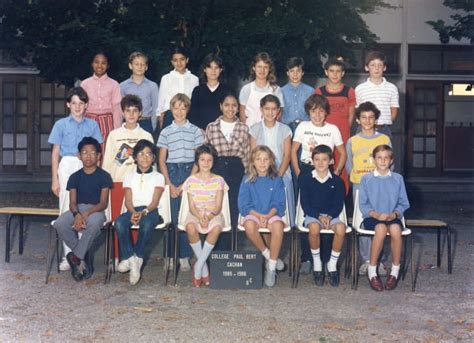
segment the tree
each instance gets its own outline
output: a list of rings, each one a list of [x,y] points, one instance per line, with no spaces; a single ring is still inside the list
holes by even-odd
[[[91,74],[90,63],[93,54],[98,48],[107,51],[110,56],[111,67],[110,74],[117,79],[128,78],[127,55],[133,51],[142,49],[150,58],[149,78],[157,80],[170,69],[170,50],[177,45],[184,46],[191,51],[191,68],[195,71],[205,53],[220,51],[227,67],[227,75],[231,77],[247,77],[252,57],[259,51],[268,51],[274,59],[278,70],[283,70],[287,58],[296,55],[305,57],[307,71],[321,72],[320,57],[324,55],[351,56],[351,47],[353,43],[373,44],[377,38],[368,28],[360,15],[374,11],[380,7],[389,7],[381,0],[254,0],[164,0],[158,1],[126,0],[3,0],[0,6],[1,19],[0,26],[1,48],[9,51],[17,62],[31,61],[46,79],[70,85],[77,78],[81,79]]]
[[[471,44],[474,44],[474,16],[472,12],[474,11],[474,2],[471,0],[444,0],[443,5],[454,10],[462,10],[465,14],[454,14],[450,16],[454,23],[451,25],[446,25],[445,20],[429,21],[425,22],[434,28],[433,29],[439,33],[440,41],[443,43],[449,43],[449,36],[460,42],[461,38],[466,38],[470,40]]]

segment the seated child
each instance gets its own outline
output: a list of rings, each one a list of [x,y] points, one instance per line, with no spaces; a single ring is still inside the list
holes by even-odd
[[[133,148],[133,158],[137,166],[136,170],[130,173],[125,177],[123,185],[125,190],[125,205],[127,211],[119,216],[115,222],[115,226],[119,239],[120,253],[121,261],[118,266],[118,271],[123,273],[130,270],[130,284],[135,285],[140,280],[140,272],[143,262],[144,248],[156,226],[162,221],[158,212],[158,205],[165,186],[165,181],[163,175],[152,169],[156,160],[157,154],[157,148],[153,143],[146,139],[140,139]],[[133,247],[130,232],[131,227],[135,225],[139,226],[138,233],[138,239]]]
[[[190,245],[196,256],[197,260],[194,266],[193,277],[192,282],[195,287],[200,287],[201,283],[207,286],[210,284],[209,277],[209,272],[206,261],[214,247],[224,226],[224,218],[222,213],[222,205],[224,192],[226,185],[224,179],[220,176],[216,175],[211,172],[214,162],[217,158],[217,152],[213,146],[209,144],[204,144],[196,149],[195,154],[195,163],[198,172],[188,177],[183,186],[183,191],[188,193],[189,211],[185,220],[186,231]],[[202,246],[199,234],[207,234],[204,244]]]
[[[106,219],[104,211],[108,205],[109,190],[112,186],[112,181],[110,175],[96,165],[101,157],[101,147],[99,142],[91,137],[84,137],[78,145],[78,158],[83,162],[83,168],[71,175],[67,184],[67,189],[70,193],[69,211],[61,214],[55,222],[54,227],[60,237],[71,250],[66,256],[71,268],[73,278],[77,281],[90,278],[93,273],[93,257],[89,251],[94,241],[98,237]],[[81,238],[78,237],[78,233],[82,233]]]
[[[325,277],[320,256],[320,231],[323,229],[329,229],[334,231],[334,236],[330,258],[327,264],[327,269],[331,286],[336,287],[339,285],[339,275],[337,269],[337,262],[340,255],[344,240],[346,228],[344,223],[339,220],[339,215],[343,209],[345,192],[343,182],[340,177],[331,173],[329,166],[334,163],[333,154],[331,148],[325,145],[318,145],[312,152],[312,158],[314,169],[311,174],[302,174],[299,179],[300,197],[301,205],[305,215],[305,220],[304,225],[308,227],[309,231],[309,244],[313,260],[313,277],[314,281],[317,286],[323,286]]]
[[[364,218],[363,223],[364,230],[374,230],[375,234],[372,243],[368,273],[369,282],[372,289],[378,291],[395,289],[397,285],[400,268],[400,263],[402,244],[402,238],[401,234],[402,228],[401,218],[403,217],[403,213],[409,208],[409,203],[403,178],[400,174],[391,171],[390,168],[393,162],[393,151],[391,147],[387,145],[379,145],[373,151],[373,156],[376,170],[363,176],[361,181],[359,197],[359,203],[360,209]],[[391,244],[392,266],[390,274],[387,278],[384,286],[377,273],[376,269],[379,256],[383,248],[384,242],[387,232],[389,232],[391,239]]]
[[[284,270],[284,262],[278,258],[283,238],[283,232],[284,228],[287,224],[283,222],[282,218],[285,214],[286,206],[285,189],[282,178],[278,174],[278,170],[275,163],[275,156],[271,150],[266,146],[259,145],[253,149],[246,176],[243,177],[240,187],[238,201],[239,211],[243,218],[242,222],[247,236],[254,245],[262,254],[266,260],[264,282],[267,287],[274,287],[276,280],[276,270]],[[267,242],[268,246],[266,245],[259,232],[259,228],[267,228],[270,232],[270,238]]]

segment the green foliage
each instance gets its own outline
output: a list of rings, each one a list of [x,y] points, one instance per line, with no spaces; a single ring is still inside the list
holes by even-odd
[[[474,16],[472,13],[474,10],[474,1],[470,0],[444,0],[443,5],[454,10],[460,10],[464,12],[463,14],[454,14],[449,17],[455,22],[451,25],[447,25],[443,20],[431,21],[425,22],[434,28],[433,29],[439,33],[441,42],[446,43],[449,41],[449,37],[451,37],[458,41],[464,38],[469,39],[472,45],[474,42]]]
[[[90,62],[95,51],[99,49],[106,51],[110,58],[111,68],[108,73],[119,81],[129,76],[127,57],[132,51],[141,50],[150,57],[148,76],[157,81],[170,69],[170,52],[175,45],[186,47],[191,52],[190,67],[196,73],[203,56],[210,52],[220,51],[225,63],[229,78],[247,77],[253,56],[260,51],[267,51],[274,58],[279,72],[283,75],[286,58],[297,55],[305,58],[307,72],[321,72],[320,59],[322,55],[351,56],[351,43],[374,43],[376,36],[370,32],[360,14],[374,12],[378,7],[388,7],[382,0],[254,0],[164,0],[158,1],[124,0],[4,0],[0,3],[0,13],[4,13],[0,23],[0,48],[8,50],[17,61],[22,62],[30,58],[46,79],[70,85],[77,78],[81,79],[91,74]]]

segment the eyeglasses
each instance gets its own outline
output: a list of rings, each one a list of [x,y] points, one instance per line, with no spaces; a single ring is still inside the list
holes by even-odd
[[[138,157],[142,158],[146,157],[144,158],[150,158],[154,157],[154,154],[150,152],[139,152],[137,155]]]
[[[99,153],[95,151],[82,151],[79,153],[83,156],[95,156]]]

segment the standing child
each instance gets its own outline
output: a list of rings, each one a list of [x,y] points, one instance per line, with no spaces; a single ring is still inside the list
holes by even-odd
[[[346,144],[350,136],[350,130],[354,119],[355,105],[356,102],[354,89],[343,84],[342,81],[345,71],[345,65],[343,61],[331,57],[325,64],[324,67],[327,80],[326,85],[316,89],[315,93],[322,95],[328,100],[330,108],[330,114],[327,118],[328,123],[336,125],[340,131],[344,144]],[[348,193],[349,189],[348,175],[344,169],[340,175],[345,184],[346,194]],[[338,164],[340,157],[337,151],[335,153],[335,163]]]
[[[122,95],[133,94],[139,96],[142,102],[143,110],[140,119],[140,127],[141,127],[152,135],[156,126],[156,120],[155,115],[158,104],[158,87],[156,83],[146,78],[145,74],[148,68],[148,58],[143,52],[133,52],[129,57],[129,69],[133,72],[130,78],[120,83],[120,87]]]
[[[288,126],[277,121],[281,109],[278,98],[270,94],[262,98],[260,102],[263,115],[263,121],[255,124],[250,128],[250,147],[252,151],[258,145],[264,145],[270,148],[275,155],[276,161],[276,165],[278,169],[278,175],[282,177],[286,189],[286,193],[289,216],[291,226],[295,225],[295,198],[293,189],[293,185],[291,173],[289,167],[291,156],[291,139],[292,135],[291,130]]]
[[[373,51],[368,54],[366,60],[365,69],[369,74],[367,81],[358,85],[355,90],[356,96],[356,106],[368,101],[374,103],[381,113],[380,117],[377,122],[376,128],[378,132],[383,133],[392,138],[392,132],[391,128],[393,123],[396,119],[398,113],[399,103],[399,96],[397,87],[393,84],[387,81],[383,76],[386,69],[386,59],[384,54],[377,51]]]
[[[391,171],[390,168],[393,162],[393,151],[391,147],[387,145],[379,145],[373,151],[373,156],[375,164],[375,170],[363,176],[360,187],[359,207],[364,218],[363,223],[364,229],[375,231],[370,254],[370,264],[368,268],[368,277],[371,288],[377,291],[388,290],[393,290],[397,285],[400,268],[401,253],[402,247],[402,225],[401,220],[404,212],[410,207],[403,178],[400,174]],[[385,287],[377,274],[376,266],[379,256],[383,248],[385,236],[390,233],[391,245],[392,265],[390,275],[386,278]]]
[[[281,218],[285,215],[285,188],[282,178],[278,176],[278,172],[275,162],[275,157],[272,151],[266,146],[257,146],[252,152],[246,176],[242,179],[239,192],[238,205],[240,213],[243,217],[242,224],[244,226],[246,235],[254,245],[262,254],[266,261],[264,282],[267,287],[274,287],[276,280],[276,270],[281,270],[285,267],[283,261],[278,258],[283,238],[283,230],[286,225]],[[268,247],[262,238],[258,228],[266,228],[270,230],[270,237]]]
[[[118,266],[118,271],[123,273],[130,271],[130,284],[135,285],[140,280],[140,273],[143,262],[144,252],[144,248],[155,228],[162,221],[157,208],[165,186],[164,176],[153,169],[153,165],[156,160],[157,154],[156,146],[148,140],[142,139],[137,142],[133,149],[133,158],[136,164],[136,169],[127,175],[124,180],[125,198],[125,205],[127,212],[121,214],[115,222],[115,226],[119,239],[121,261]],[[130,230],[133,225],[139,226],[138,233],[138,239],[133,247],[130,234]]]
[[[85,137],[78,143],[78,158],[83,162],[83,168],[72,174],[67,183],[67,188],[70,192],[70,198],[69,211],[65,212],[55,221],[54,226],[60,237],[71,250],[66,256],[71,269],[73,278],[77,281],[90,278],[93,273],[93,256],[89,251],[94,241],[98,237],[106,219],[104,211],[108,204],[109,190],[112,186],[112,181],[109,174],[97,166],[100,156],[100,143],[92,137]]]
[[[199,85],[199,79],[186,68],[189,61],[189,54],[184,48],[176,47],[173,51],[171,58],[171,63],[174,69],[170,72],[162,77],[160,82],[159,103],[156,112],[161,130],[171,124],[173,117],[170,111],[170,101],[176,94],[181,93],[186,95],[191,99],[194,88]]]
[[[336,149],[339,153],[341,157],[332,173],[339,176],[344,166],[346,159],[346,154],[341,135],[339,129],[333,124],[325,123],[330,109],[328,100],[324,97],[317,94],[313,94],[305,101],[305,111],[310,115],[310,121],[301,122],[296,130],[292,145],[291,157],[293,170],[298,177],[304,174],[311,174],[313,170],[312,152],[316,146],[323,144],[329,146],[332,150]],[[310,266],[312,258],[306,234],[301,236],[301,252],[302,270],[306,272],[310,270]],[[299,160],[297,154],[299,147],[302,147],[301,156]],[[324,259],[328,256],[323,253],[322,255]],[[323,252],[326,247],[323,243]]]
[[[197,148],[195,154],[195,164],[197,167],[197,172],[189,177],[185,182],[183,186],[183,191],[188,193],[189,211],[185,220],[185,226],[188,239],[197,259],[194,265],[193,277],[192,282],[195,287],[200,287],[201,283],[207,286],[210,284],[208,267],[206,262],[215,245],[224,226],[224,218],[222,212],[223,197],[226,185],[224,180],[221,176],[213,174],[211,171],[214,162],[217,158],[217,151],[208,143]],[[206,239],[203,245],[201,242],[199,234],[206,234]]]
[[[191,175],[194,163],[194,159],[195,149],[204,143],[204,138],[201,129],[187,121],[187,116],[190,106],[190,99],[185,94],[177,93],[171,100],[170,104],[171,110],[174,120],[171,125],[167,126],[161,132],[157,144],[160,149],[159,156],[159,164],[160,170],[170,188],[171,202],[171,211],[173,227],[176,229],[178,222],[178,213],[180,206],[182,189],[184,181]],[[186,271],[190,270],[189,258],[192,256],[192,251],[185,235],[180,235],[180,251],[179,253],[181,270]],[[174,244],[172,244],[172,239],[169,239],[170,246],[168,250],[172,257]]]
[[[345,235],[346,227],[338,218],[343,208],[345,195],[343,182],[340,177],[331,173],[329,169],[330,164],[334,164],[333,155],[331,148],[325,145],[318,145],[312,152],[312,157],[314,168],[311,174],[302,174],[299,179],[300,195],[301,205],[305,215],[304,225],[308,227],[309,231],[309,244],[313,261],[313,277],[314,281],[317,286],[323,286],[325,277],[325,273],[322,264],[320,250],[320,231],[323,229],[329,229],[334,231],[334,239],[332,245],[331,255],[327,267],[330,285],[336,288],[339,284],[339,274],[337,270],[337,262],[341,253]]]
[[[93,75],[82,82],[81,85],[88,94],[89,98],[89,104],[85,116],[96,121],[98,124],[103,137],[104,142],[107,142],[107,137],[112,130],[121,126],[122,120],[122,113],[120,107],[121,96],[120,87],[117,81],[108,77],[107,72],[109,65],[108,56],[103,52],[97,52],[94,56],[92,63]]]
[[[352,192],[354,199],[356,193],[359,188],[361,179],[364,175],[373,171],[375,167],[372,152],[375,147],[385,144],[391,146],[390,138],[383,134],[376,132],[375,128],[380,112],[374,104],[370,102],[366,102],[359,105],[355,114],[357,122],[360,126],[361,131],[357,134],[349,139],[346,146],[347,155],[346,170],[350,175],[350,179],[352,186]],[[359,249],[363,262],[359,270],[359,275],[366,275],[369,264],[372,238],[365,236],[359,237]],[[386,275],[386,270],[381,262],[378,271],[381,276]]]
[[[66,188],[69,176],[83,167],[82,161],[77,156],[77,148],[80,141],[85,137],[89,136],[94,138],[100,143],[104,142],[98,126],[96,122],[84,117],[88,102],[88,96],[82,87],[71,88],[67,95],[66,104],[70,111],[69,116],[58,120],[54,125],[47,143],[53,144],[52,150],[51,165],[52,184],[51,188],[54,194],[59,197],[59,213],[61,214],[69,210],[69,192]],[[61,271],[69,270],[69,264],[64,256],[60,266]],[[71,250],[64,243],[64,251],[65,255]]]
[[[278,97],[281,103],[282,107],[284,107],[283,93],[277,83],[274,65],[272,60],[268,53],[262,52],[256,55],[250,70],[250,78],[251,82],[242,87],[239,97],[240,107],[240,120],[248,126],[250,127],[254,124],[260,122],[262,119],[262,114],[260,108],[260,101],[266,94],[272,94]]]
[[[293,57],[288,60],[286,66],[288,79],[288,83],[282,87],[282,91],[284,99],[285,106],[281,120],[282,122],[290,127],[293,133],[295,132],[296,128],[300,122],[309,120],[308,116],[305,111],[304,106],[305,102],[309,96],[313,93],[314,89],[301,81],[304,74],[304,62],[303,58],[297,57]]]
[[[208,54],[204,59],[201,68],[202,74],[202,78],[205,82],[193,89],[192,96],[192,100],[190,112],[188,118],[190,122],[204,130],[205,130],[208,124],[215,121],[220,115],[220,105],[224,98],[230,93],[230,88],[221,82],[220,77],[224,69],[222,60],[217,54]]]

